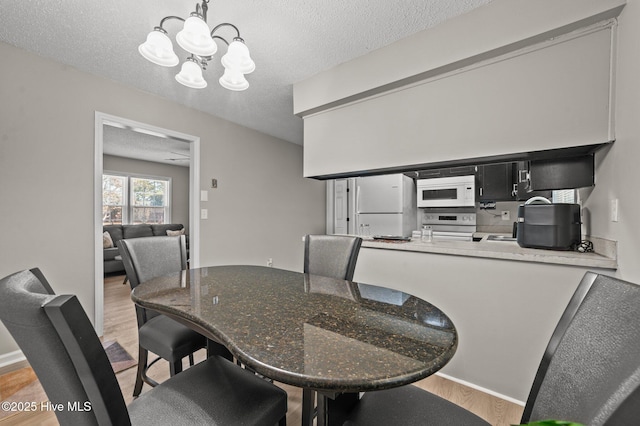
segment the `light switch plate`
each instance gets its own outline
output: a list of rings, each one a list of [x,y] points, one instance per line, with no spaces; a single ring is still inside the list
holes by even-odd
[[[201,209],[201,219],[208,219],[208,209]]]
[[[204,190],[201,190],[201,194],[200,201],[208,201],[208,191]]]
[[[613,222],[618,222],[619,218],[619,210],[618,199],[612,199],[610,202],[610,220]]]

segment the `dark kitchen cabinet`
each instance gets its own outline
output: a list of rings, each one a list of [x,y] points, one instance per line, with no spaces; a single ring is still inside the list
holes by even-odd
[[[514,169],[513,163],[500,163],[477,166],[477,201],[482,202],[511,201],[515,201],[513,173]]]
[[[595,160],[593,154],[582,156],[534,161],[529,162],[529,181],[531,190],[553,190],[572,189],[586,187],[590,187],[595,185]]]
[[[517,201],[525,201],[533,197],[540,196],[551,200],[552,195],[552,191],[548,190],[532,190],[532,186],[530,180],[530,163],[527,161],[523,161],[514,163],[514,181],[517,186]]]

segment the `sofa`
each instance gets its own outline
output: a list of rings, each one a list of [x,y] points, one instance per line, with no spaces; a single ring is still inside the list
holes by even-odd
[[[122,239],[157,236],[178,235],[185,232],[183,224],[138,224],[136,225],[107,225],[103,226],[103,251],[104,273],[124,272],[124,266],[119,254],[117,243]]]

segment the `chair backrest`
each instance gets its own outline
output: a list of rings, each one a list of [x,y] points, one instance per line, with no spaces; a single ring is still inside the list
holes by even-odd
[[[614,278],[589,272],[585,275],[569,303],[551,338],[540,365],[523,414],[522,423],[547,419],[569,420],[591,426],[608,425],[637,424],[640,418],[640,286]]]
[[[75,296],[56,296],[38,269],[13,274],[0,280],[0,318],[23,352],[37,376],[53,406],[57,408],[56,415],[61,425],[130,425],[130,420],[124,399],[112,368],[104,350],[84,310]]]
[[[118,242],[119,251],[122,258],[128,280],[132,290],[143,282],[166,274],[183,270],[187,268],[186,244],[185,235],[179,236],[160,236],[123,239]],[[136,305],[137,322],[139,327],[155,316],[160,315],[156,312],[147,310]]]
[[[305,235],[304,272],[309,274],[320,275],[338,279],[351,280],[353,279],[357,259],[362,242],[362,238],[358,237],[330,235]]]
[[[126,273],[132,289],[143,282],[166,274],[186,269],[187,264],[185,235],[180,236],[161,236],[134,238],[120,240],[118,245],[120,253],[123,259]]]

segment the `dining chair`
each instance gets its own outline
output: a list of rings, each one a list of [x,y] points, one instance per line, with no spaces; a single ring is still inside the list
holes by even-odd
[[[286,425],[287,394],[281,389],[240,368],[222,357],[214,356],[167,380],[137,398],[127,407],[116,377],[102,345],[77,297],[73,295],[55,295],[38,269],[16,273],[0,280],[0,318],[25,355],[46,393],[61,425],[182,425],[199,424],[222,425],[240,424],[247,425]]]
[[[362,238],[350,236],[326,235],[305,235],[305,242],[304,265],[304,273],[325,276],[338,279],[352,280],[354,273],[359,252],[362,242]]]
[[[638,424],[640,411],[640,286],[611,277],[587,272],[574,293],[552,335],[538,369],[521,419],[522,423],[551,419],[577,422],[588,426]],[[394,424],[411,425],[437,424],[442,425],[487,425],[487,422],[462,408],[415,386],[410,385],[394,389],[366,393],[350,412],[346,413],[339,423],[348,426],[365,425],[369,426]]]
[[[327,235],[305,235],[305,246],[303,272],[311,274],[352,281],[354,274],[357,260],[362,242],[362,238],[351,236]],[[310,425],[317,414],[314,409],[316,396],[315,391],[304,388],[303,393],[303,404],[302,421],[304,426]]]
[[[161,358],[169,362],[171,377],[182,371],[182,359],[188,356],[191,367],[194,363],[193,353],[207,346],[207,340],[204,336],[168,317],[157,312],[145,309],[136,305],[139,345],[138,365],[133,395],[137,396],[142,392],[143,382],[153,386],[157,385],[156,381],[147,376],[147,370]],[[144,237],[118,240],[118,246],[130,286],[132,290],[142,282],[170,273],[187,269],[187,261],[185,235],[180,236],[164,236]],[[148,351],[158,356],[152,362],[148,363]]]

